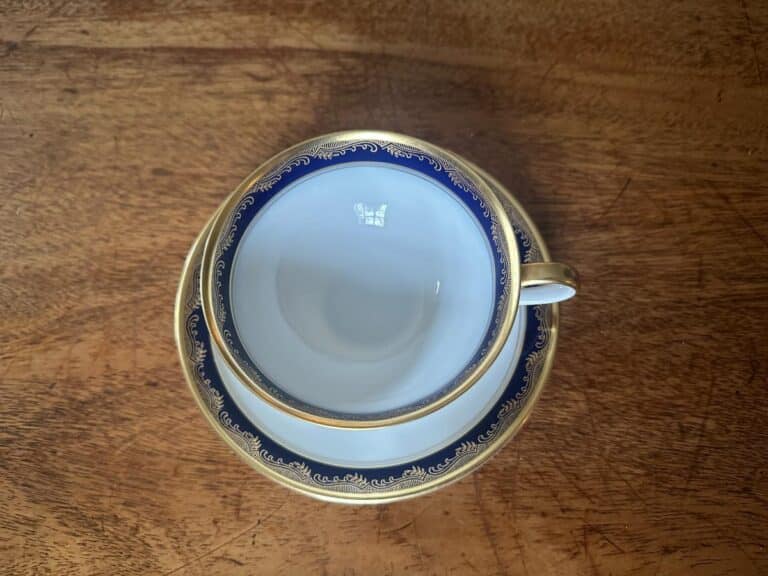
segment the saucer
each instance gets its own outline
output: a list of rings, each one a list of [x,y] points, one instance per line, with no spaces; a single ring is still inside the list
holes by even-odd
[[[195,243],[185,265],[176,305],[176,338],[187,381],[201,409],[215,430],[254,468],[285,486],[314,497],[338,502],[379,503],[408,498],[433,490],[465,475],[485,461],[519,430],[531,411],[549,371],[554,353],[557,323],[557,304],[520,307],[518,329],[504,345],[502,364],[491,366],[485,382],[481,381],[453,403],[419,419],[381,429],[331,429],[278,412],[256,396],[225,367],[214,347],[202,314],[199,290],[200,258],[206,230]],[[529,219],[511,196],[495,180],[484,174],[489,184],[499,194],[512,221],[522,262],[533,262],[547,259],[546,249]],[[444,430],[446,421],[452,424],[448,432]],[[403,442],[410,435],[411,442]]]

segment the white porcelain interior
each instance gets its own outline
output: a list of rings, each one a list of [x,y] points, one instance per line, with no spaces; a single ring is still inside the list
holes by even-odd
[[[231,298],[234,322],[244,349],[266,377],[299,401],[329,410],[360,414],[397,409],[434,394],[459,374],[475,354],[490,324],[494,302],[494,260],[490,245],[477,219],[446,187],[416,172],[390,164],[350,163],[315,172],[289,186],[264,207],[249,224],[239,244],[232,269]],[[373,462],[395,457],[406,445],[418,452],[441,440],[445,431],[458,429],[451,419],[461,414],[477,415],[487,400],[488,387],[495,389],[510,362],[509,351],[502,368],[497,368],[490,384],[478,385],[462,397],[462,403],[431,420],[419,421],[420,434],[411,434],[405,424],[400,436],[373,431],[356,431],[350,436],[319,427],[312,439],[299,421],[285,416],[284,421],[250,394],[245,404],[258,418],[286,443],[308,442],[297,447],[330,458],[323,450],[339,451],[352,457],[366,452]]]
[[[382,428],[348,429],[327,427],[294,417],[274,407],[259,397],[237,378],[214,346],[213,357],[223,382],[239,408],[251,422],[279,444],[305,457],[329,464],[364,468],[402,464],[428,455],[458,439],[482,419],[501,395],[511,378],[520,357],[525,331],[525,309],[520,309],[513,329],[500,354],[488,370],[469,390],[452,402],[432,413],[417,419]]]

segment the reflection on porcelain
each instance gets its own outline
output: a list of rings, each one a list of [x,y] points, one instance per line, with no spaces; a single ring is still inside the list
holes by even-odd
[[[360,202],[356,202],[353,207],[358,218],[358,223],[369,226],[384,227],[386,216],[386,211],[388,206],[386,203],[373,206]]]
[[[379,132],[347,132],[315,139],[286,151],[257,170],[228,201],[214,224],[204,252],[202,290],[205,314],[224,364],[266,401],[291,414],[327,425],[357,427],[389,425],[424,415],[456,399],[480,378],[499,354],[513,324],[520,294],[520,264],[511,226],[497,198],[482,178],[459,158],[423,142],[403,136]],[[527,305],[560,299],[566,293],[541,284],[520,300]]]

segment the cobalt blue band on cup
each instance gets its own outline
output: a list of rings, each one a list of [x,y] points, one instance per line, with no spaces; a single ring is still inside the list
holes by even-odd
[[[387,132],[351,131],[327,135],[299,144],[272,158],[250,175],[225,203],[213,224],[204,249],[201,278],[202,305],[212,338],[229,367],[260,397],[292,415],[325,425],[350,428],[384,426],[420,417],[440,408],[467,390],[492,365],[512,328],[520,296],[521,270],[512,227],[498,199],[483,179],[459,157],[420,140]],[[378,337],[354,327],[355,314],[367,317],[360,323],[375,322],[379,332],[401,328],[413,318],[440,316],[440,300],[428,294],[417,278],[404,278],[414,284],[406,289],[377,276],[359,290],[349,290],[337,280],[357,264],[375,276],[379,269],[367,259],[375,257],[362,246],[367,241],[378,242],[376,234],[396,234],[399,225],[410,234],[404,244],[392,239],[389,245],[399,247],[401,258],[424,247],[417,240],[419,226],[429,230],[433,220],[442,222],[451,208],[433,208],[445,204],[428,204],[418,226],[397,223],[419,213],[416,204],[398,213],[395,200],[403,200],[397,186],[422,192],[426,198],[437,188],[457,202],[478,226],[479,236],[462,223],[454,250],[457,260],[469,242],[485,241],[491,276],[487,285],[468,282],[479,294],[461,294],[471,302],[484,299],[483,290],[491,289],[487,322],[466,361],[444,381],[436,382],[426,395],[393,406],[383,400],[371,410],[346,410],[333,402],[309,401],[292,392],[286,383],[270,377],[261,364],[272,362],[271,373],[294,361],[298,365],[328,355],[337,366],[353,375],[356,366],[377,366],[378,353],[405,356],[422,344],[413,335],[366,347],[358,341]],[[313,187],[318,181],[327,182],[322,191],[336,202],[350,202],[350,211],[338,223],[344,227],[354,216],[366,236],[351,236],[352,242],[361,242],[360,250],[330,243],[345,255],[334,262],[335,252],[297,263],[271,250],[272,237],[252,232],[270,229],[270,212],[280,212],[282,225],[271,228],[275,243],[310,251],[335,229],[326,222],[338,218],[340,210],[325,206]],[[563,299],[575,290],[575,277],[557,282],[571,270],[549,264],[537,270],[533,264],[523,275],[533,291],[546,292],[552,285],[566,292],[536,296],[551,301]],[[282,322],[297,331],[296,324],[317,333],[299,358],[286,357],[275,365],[274,358],[289,346],[270,352],[270,322],[275,325],[275,339],[290,338],[289,330],[267,320],[281,310]],[[388,178],[394,189],[381,192],[388,201],[360,202],[356,192],[364,199],[381,199],[363,186],[382,177]],[[323,313],[336,315],[332,322],[354,335],[347,344],[339,344],[321,319]],[[388,314],[376,315],[376,302],[357,301],[366,290],[375,292],[388,306]],[[301,216],[310,244],[301,244],[302,226],[291,228],[291,209]],[[392,272],[398,273],[397,253],[380,256]],[[451,281],[442,287],[439,274],[433,291],[451,292]],[[296,309],[313,309],[312,318],[297,317]],[[274,280],[261,282],[260,269],[274,275]],[[253,305],[243,298],[253,285]],[[294,190],[303,190],[301,203],[297,204]],[[253,358],[253,350],[264,351],[259,362]],[[322,400],[322,390],[314,390],[310,396]],[[312,389],[312,370],[307,373],[307,386]],[[458,214],[446,225],[458,227]],[[243,330],[250,331],[246,339],[251,347],[244,345]],[[422,261],[427,268],[434,252]],[[237,316],[250,318],[238,326]],[[290,373],[303,374],[299,365]],[[312,230],[325,224],[322,234]],[[443,263],[442,275],[452,265]],[[348,269],[330,273],[334,266]],[[312,201],[319,203],[304,214]],[[421,202],[421,198],[410,197],[409,202]],[[366,275],[353,281],[366,283]],[[403,318],[390,319],[401,311]],[[284,239],[281,231],[290,228]]]

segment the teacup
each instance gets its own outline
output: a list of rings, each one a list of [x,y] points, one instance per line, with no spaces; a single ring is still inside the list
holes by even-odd
[[[428,143],[398,134],[370,131],[353,131],[330,134],[301,143],[275,156],[252,173],[227,200],[214,221],[202,257],[201,292],[206,321],[223,360],[242,382],[266,401],[293,415],[325,425],[354,428],[390,425],[423,416],[447,404],[472,386],[494,362],[513,327],[518,305],[550,303],[570,298],[576,292],[576,274],[569,266],[553,263],[520,264],[513,230],[498,198],[478,172],[456,155]]]

